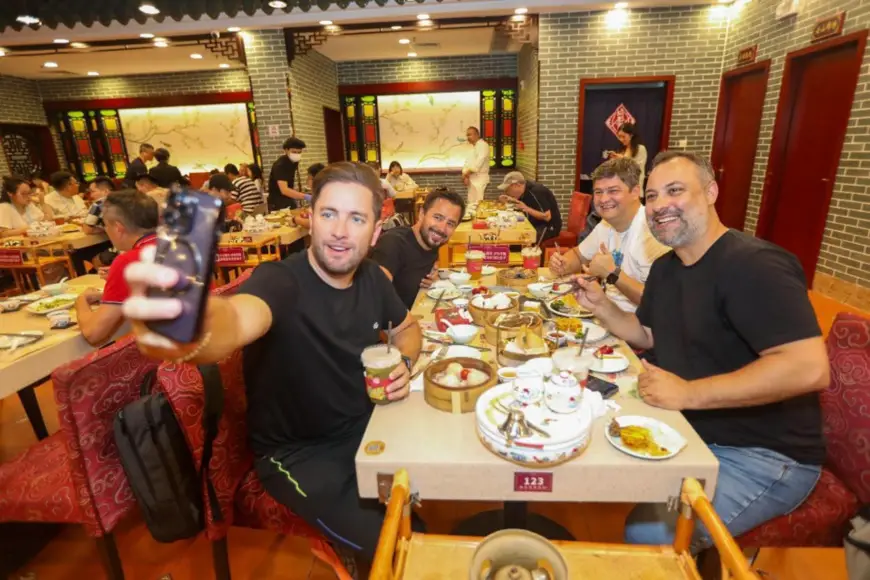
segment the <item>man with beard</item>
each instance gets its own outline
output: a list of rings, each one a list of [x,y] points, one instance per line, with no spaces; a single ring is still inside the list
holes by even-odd
[[[237,349],[244,348],[244,373],[248,398],[248,427],[258,475],[267,492],[335,543],[369,559],[373,558],[385,511],[376,502],[358,498],[354,458],[374,406],[366,391],[361,355],[364,348],[380,342],[380,334],[392,326],[392,343],[406,358],[389,376],[393,382],[386,388],[390,403],[405,398],[409,392],[409,368],[421,349],[421,329],[376,263],[365,258],[384,202],[379,177],[367,166],[343,161],[330,165],[316,176],[312,193],[311,243],[309,249],[284,260],[261,265],[233,297],[208,299],[201,338],[195,344],[179,345],[149,331],[140,321],[176,318],[182,311],[180,300],[147,298],[145,291],[148,286],[171,288],[178,280],[178,272],[143,260],[125,271],[133,295],[124,305],[125,316],[133,320],[141,348],[148,355],[169,359],[185,358],[199,363],[220,361]]]
[[[632,159],[616,158],[602,164],[593,171],[593,203],[602,220],[583,241],[578,247],[565,254],[556,253],[551,257],[550,268],[558,276],[581,272],[593,275],[606,284],[608,297],[623,310],[634,313],[640,301],[652,263],[669,250],[651,235],[641,201],[641,169]]]
[[[614,334],[636,346],[655,349],[659,367],[644,361],[645,371],[638,379],[638,393],[649,405],[681,411],[719,460],[719,477],[712,504],[735,538],[770,519],[791,512],[811,493],[819,477],[825,453],[818,393],[829,385],[830,371],[824,343],[808,296],[803,269],[795,256],[772,244],[723,226],[714,207],[719,192],[709,161],[693,153],[667,150],[656,157],[647,185],[646,217],[654,237],[674,249],[654,262],[637,314],[622,311],[609,300],[598,285],[578,278],[578,300]],[[627,542],[664,545],[673,538],[676,514],[668,514],[665,505],[644,504],[632,511],[625,526]],[[693,546],[695,551],[712,545],[704,528],[697,528]]]
[[[428,194],[420,211],[419,218],[412,227],[400,227],[389,230],[381,236],[372,252],[372,257],[392,281],[399,296],[408,308],[412,307],[420,288],[428,288],[436,278],[437,274],[436,262],[438,258],[438,249],[448,241],[460,222],[465,210],[465,202],[459,194],[445,190],[436,190]]]

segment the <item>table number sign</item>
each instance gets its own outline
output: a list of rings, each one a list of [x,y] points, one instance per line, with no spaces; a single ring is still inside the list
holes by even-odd
[[[840,35],[843,33],[846,12],[842,11],[834,15],[817,21],[812,31],[811,42],[816,42]]]
[[[244,262],[246,257],[244,247],[219,247],[217,251],[216,262],[218,264],[233,263]]]
[[[484,262],[491,264],[508,264],[510,259],[510,245],[500,245],[482,244],[480,245],[468,245],[468,251],[476,250],[484,253]]]
[[[5,265],[19,265],[23,264],[22,253],[19,251],[7,249],[0,249],[0,266]]]
[[[553,473],[547,472],[514,472],[514,492],[534,492],[551,493],[553,490]]]

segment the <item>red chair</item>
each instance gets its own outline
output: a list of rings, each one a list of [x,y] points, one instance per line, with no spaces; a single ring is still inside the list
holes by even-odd
[[[392,198],[387,198],[384,202],[382,208],[380,219],[384,220],[390,217],[395,214],[395,200]]]
[[[113,580],[122,580],[124,575],[112,532],[121,519],[134,509],[136,502],[120,463],[113,433],[113,422],[118,410],[139,397],[140,386],[146,373],[156,368],[157,363],[143,357],[130,337],[56,369],[52,376],[60,423],[60,431],[34,445],[16,458],[0,467],[0,521],[19,521],[81,524],[96,541],[107,577]]]
[[[238,351],[219,364],[224,390],[224,408],[210,463],[210,473],[223,517],[223,521],[217,521],[211,511],[205,487],[203,493],[206,510],[206,537],[212,542],[213,562],[216,578],[223,580],[230,578],[227,537],[229,527],[233,525],[257,529],[267,529],[281,534],[308,538],[312,553],[333,568],[341,580],[351,579],[329,544],[321,535],[288,509],[268,495],[260,483],[253,468],[253,456],[247,445],[246,411],[247,407],[242,364],[242,352]],[[201,375],[195,366],[188,364],[163,363],[158,371],[156,388],[165,394],[182,426],[198,467],[201,463],[204,434],[202,426],[204,407],[204,389]],[[251,270],[230,283],[215,290],[214,294],[233,294],[241,283],[250,275]]]
[[[867,452],[867,442],[870,438],[870,329],[870,319],[847,313],[839,313],[836,318],[826,341],[831,367],[831,385],[821,396],[827,452],[827,457],[819,482],[808,498],[793,512],[770,521],[737,538],[739,545],[746,547],[774,547],[841,546],[849,519],[857,513],[860,505],[870,503],[870,456]]]
[[[572,247],[577,245],[578,237],[586,227],[586,220],[589,213],[592,202],[592,196],[581,192],[574,192],[572,196],[566,227],[558,236],[548,239],[541,244],[541,248],[555,247],[556,243],[561,247]]]

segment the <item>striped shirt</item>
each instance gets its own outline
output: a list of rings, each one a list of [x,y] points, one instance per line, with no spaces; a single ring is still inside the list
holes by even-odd
[[[247,213],[254,213],[263,203],[263,197],[257,188],[256,184],[248,177],[240,176],[233,180],[233,184],[236,189],[235,196],[237,200],[241,203],[243,210]]]

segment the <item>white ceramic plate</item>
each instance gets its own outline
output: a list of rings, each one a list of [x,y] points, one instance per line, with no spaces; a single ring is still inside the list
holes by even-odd
[[[66,310],[73,306],[78,296],[75,294],[59,294],[61,295],[52,296],[35,301],[26,307],[26,310],[31,313],[41,315],[47,315],[51,313]],[[40,305],[54,302],[58,304],[51,308],[43,310],[40,309]]]
[[[653,418],[640,416],[620,416],[615,418],[620,427],[639,426],[648,428],[657,444],[670,452],[666,455],[654,456],[638,452],[624,445],[619,437],[612,437],[609,432],[609,420],[604,422],[604,430],[607,440],[615,447],[626,454],[643,459],[654,460],[664,460],[675,456],[686,446],[687,442],[684,437],[671,427],[664,423]]]
[[[627,369],[630,365],[628,358],[618,352],[611,355],[606,355],[606,358],[602,359],[596,357],[590,369],[593,372],[609,374],[621,372]]]
[[[446,354],[443,359],[462,358],[467,358],[482,359],[482,353],[476,349],[461,345],[453,345],[448,347]]]
[[[461,297],[462,293],[454,287],[455,288],[430,288],[427,292],[427,296],[431,299],[436,300],[440,299],[443,302],[452,300]]]
[[[609,332],[604,328],[588,320],[582,320],[581,322],[584,328],[588,330],[587,343],[595,343],[609,337]]]
[[[2,335],[0,335],[0,349],[5,350],[11,349],[17,342],[17,347],[22,347],[31,344],[44,336],[44,333],[40,331],[21,331],[19,334],[31,336],[32,338],[17,337]]]
[[[20,296],[12,297],[22,302],[33,302],[40,299],[45,297],[45,293],[38,291]]]
[[[546,302],[547,309],[552,313],[556,315],[565,317],[574,318],[590,318],[594,316],[591,312],[584,310],[578,313],[568,313],[555,309],[552,305],[553,302],[561,300],[561,296],[560,296]]]
[[[481,274],[484,276],[495,274],[497,270],[498,269],[493,266],[489,265],[485,265],[482,267]]]

